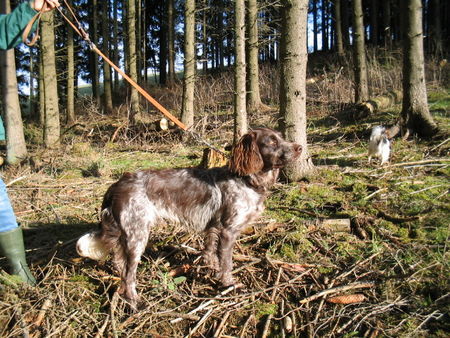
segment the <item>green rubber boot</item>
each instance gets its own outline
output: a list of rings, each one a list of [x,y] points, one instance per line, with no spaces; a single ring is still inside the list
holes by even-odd
[[[35,285],[36,281],[34,277],[28,267],[26,262],[23,238],[22,229],[18,227],[12,230],[4,232],[0,232],[0,256],[4,256],[6,259],[10,268],[9,274],[19,276],[23,281],[31,285]]]

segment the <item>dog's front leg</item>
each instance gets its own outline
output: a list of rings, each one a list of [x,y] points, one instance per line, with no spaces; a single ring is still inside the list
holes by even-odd
[[[235,281],[232,275],[232,271],[233,265],[232,260],[233,248],[236,240],[241,232],[231,227],[227,227],[222,229],[219,241],[218,253],[220,260],[220,269],[217,275],[224,287],[225,286],[230,286],[235,284]]]

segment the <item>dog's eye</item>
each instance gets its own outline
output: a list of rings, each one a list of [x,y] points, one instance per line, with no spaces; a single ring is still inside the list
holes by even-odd
[[[278,141],[277,139],[272,137],[273,138],[270,138],[268,143],[269,145],[274,147],[278,146]]]

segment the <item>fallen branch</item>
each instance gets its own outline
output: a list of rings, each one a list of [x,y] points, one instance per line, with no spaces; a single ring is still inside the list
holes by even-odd
[[[389,164],[385,167],[395,167],[402,166],[417,165],[421,164],[438,163],[444,162],[445,163],[450,162],[450,159],[438,158],[436,159],[432,159],[419,161],[407,162],[391,164]]]
[[[347,285],[332,288],[325,290],[322,291],[314,295],[305,298],[299,301],[300,304],[304,304],[324,296],[329,294],[341,292],[354,289],[365,288],[370,288],[374,287],[374,283],[368,282],[362,282],[358,283],[354,283]]]
[[[401,223],[408,222],[416,220],[418,220],[422,217],[421,216],[417,216],[403,217],[390,215],[381,210],[377,208],[375,208],[378,212],[378,216],[383,218],[391,222],[396,223]]]

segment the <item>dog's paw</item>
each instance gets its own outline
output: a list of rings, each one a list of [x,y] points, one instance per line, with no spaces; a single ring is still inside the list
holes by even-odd
[[[210,269],[214,271],[219,271],[220,267],[219,262],[217,255],[215,255],[208,253],[203,253],[203,260],[206,266]]]

